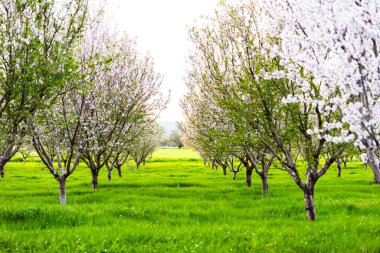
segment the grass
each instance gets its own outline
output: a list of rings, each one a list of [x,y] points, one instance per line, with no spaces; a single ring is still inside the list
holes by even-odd
[[[261,184],[257,175],[253,179],[253,186],[249,189],[245,187],[244,172],[239,173],[236,181],[231,181],[231,175],[223,176],[221,170],[215,171],[204,165],[191,149],[160,149],[155,153],[151,163],[137,171],[125,167],[123,178],[118,178],[115,170],[112,181],[107,181],[106,170],[101,171],[98,191],[91,190],[91,173],[83,164],[69,178],[67,184],[67,206],[59,206],[58,184],[38,159],[33,159],[25,164],[16,160],[6,165],[6,178],[0,180],[0,252],[249,252],[380,252],[380,185],[372,185],[372,171],[365,172],[362,164],[358,162],[349,163],[341,178],[336,177],[336,168],[332,167],[316,185],[317,222],[306,222],[302,193],[286,173],[275,170],[269,171],[269,196],[266,200],[261,197]]]

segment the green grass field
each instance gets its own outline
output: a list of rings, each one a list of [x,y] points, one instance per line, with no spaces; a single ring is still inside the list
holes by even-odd
[[[263,199],[261,195],[261,182],[257,176],[253,176],[253,186],[249,189],[245,187],[245,172],[239,173],[236,181],[232,181],[230,175],[224,177],[221,170],[215,171],[204,165],[191,149],[160,149],[155,153],[151,163],[142,167],[137,171],[125,166],[122,179],[114,172],[112,181],[107,181],[106,170],[101,171],[98,191],[91,190],[91,172],[83,164],[67,180],[67,206],[59,206],[58,184],[42,163],[35,159],[26,163],[12,161],[6,167],[6,177],[0,180],[0,252],[224,252],[380,252],[380,185],[372,185],[372,171],[365,172],[361,162],[350,162],[340,178],[336,178],[336,168],[332,167],[317,184],[315,193],[317,214],[317,222],[307,222],[305,216],[303,194],[287,174],[277,170],[270,171],[269,182],[270,197]]]

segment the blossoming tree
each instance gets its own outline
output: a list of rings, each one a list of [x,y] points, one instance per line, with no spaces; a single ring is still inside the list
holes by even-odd
[[[167,99],[163,97],[160,91],[162,77],[154,71],[153,63],[151,58],[147,56],[143,57],[139,55],[135,47],[135,43],[125,35],[115,35],[103,30],[92,34],[93,38],[89,39],[89,47],[94,48],[93,53],[95,57],[101,57],[106,64],[105,68],[101,71],[90,81],[94,84],[89,93],[87,102],[89,107],[85,112],[83,117],[84,133],[88,141],[84,147],[82,159],[90,169],[92,174],[92,188],[97,190],[98,184],[98,176],[100,169],[115,156],[115,155],[129,143],[124,143],[127,134],[133,139],[134,134],[139,132],[138,129],[142,129],[148,122],[152,122],[167,104]]]
[[[222,120],[232,123],[234,133],[238,133],[238,139],[243,140],[240,144],[246,151],[255,152],[250,157],[249,161],[253,164],[258,164],[255,156],[269,153],[275,157],[267,159],[270,165],[274,158],[280,164],[280,168],[287,172],[304,194],[306,216],[308,220],[316,220],[316,213],[314,199],[314,193],[316,182],[321,178],[340,155],[343,149],[339,144],[336,128],[340,117],[339,112],[330,109],[328,113],[323,113],[320,100],[334,98],[335,92],[325,96],[321,91],[321,87],[309,73],[303,71],[302,66],[297,66],[293,74],[304,78],[293,80],[288,72],[280,62],[278,55],[272,52],[282,44],[278,37],[267,33],[260,17],[261,13],[253,0],[233,6],[224,6],[211,21],[211,25],[192,32],[195,38],[196,54],[190,59],[198,61],[192,65],[194,72],[204,79],[197,83],[200,93],[211,92],[207,94],[208,101],[207,108],[208,112],[214,106],[225,112]],[[303,176],[303,168],[296,163],[302,157],[306,164],[306,172]],[[328,142],[329,138],[338,140]],[[326,106],[333,106],[330,101]],[[190,94],[196,93],[191,90]]]
[[[27,132],[25,127],[39,110],[51,106],[56,98],[72,75],[73,61],[73,46],[82,34],[87,11],[87,0],[67,1],[60,1],[48,0],[46,1],[2,1],[0,5],[0,118],[0,175],[4,177],[4,166],[18,150]]]
[[[349,141],[355,137],[355,145],[363,151],[362,159],[370,164],[374,174],[374,183],[380,184],[380,66],[380,31],[380,1],[347,1],[343,0],[331,1],[315,1],[295,0],[275,1],[265,1],[263,9],[267,14],[266,27],[270,33],[276,33],[281,39],[281,46],[273,53],[281,57],[281,62],[287,71],[282,75],[301,84],[301,89],[307,89],[309,84],[305,76],[300,75],[299,66],[303,66],[303,71],[314,77],[314,82],[320,84],[320,91],[323,99],[318,99],[313,102],[318,103],[323,113],[339,110],[343,119],[327,126],[341,131],[341,135],[334,138],[327,136],[327,140],[336,142]],[[309,129],[310,133],[319,135],[320,129]],[[279,22],[282,26],[282,30],[274,29]]]

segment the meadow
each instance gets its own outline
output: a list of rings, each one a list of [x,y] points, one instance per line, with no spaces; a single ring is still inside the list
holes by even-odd
[[[67,180],[67,206],[59,206],[58,184],[40,161],[36,157],[23,164],[17,157],[7,165],[5,178],[0,180],[0,252],[380,252],[380,185],[374,185],[372,171],[365,171],[362,162],[348,162],[348,169],[343,169],[341,178],[337,178],[335,165],[318,181],[315,192],[317,215],[317,222],[306,222],[303,195],[286,172],[271,169],[269,177],[269,198],[263,198],[261,194],[261,183],[259,177],[253,175],[252,188],[245,187],[245,171],[238,173],[236,181],[232,181],[230,174],[223,176],[220,168],[217,172],[204,164],[192,149],[159,149],[155,153],[151,162],[137,170],[132,169],[132,164],[123,168],[123,177],[119,178],[114,170],[112,181],[108,181],[106,170],[101,170],[99,178],[99,190],[91,190],[91,172],[82,164]]]

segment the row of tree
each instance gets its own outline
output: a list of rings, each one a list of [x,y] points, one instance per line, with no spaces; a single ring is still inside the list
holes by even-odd
[[[153,60],[148,56],[141,56],[136,50],[134,41],[124,34],[113,32],[95,17],[103,10],[92,10],[88,8],[87,0],[65,1],[47,0],[49,1],[3,1],[0,5],[0,49],[1,53],[0,66],[0,173],[4,178],[4,166],[19,150],[23,143],[29,139],[42,161],[60,185],[60,204],[66,204],[66,180],[74,171],[82,159],[91,171],[93,189],[98,188],[98,175],[101,168],[107,167],[110,180],[112,168],[116,168],[121,176],[120,167],[132,156],[138,168],[159,144],[163,131],[155,121],[161,111],[167,105],[167,99],[160,92],[162,77],[153,70]]]
[[[379,4],[373,2],[315,1],[311,4],[300,0],[274,1],[243,1],[233,4],[222,3],[219,10],[197,27],[191,29],[190,34],[194,49],[189,59],[191,68],[187,76],[188,91],[181,103],[186,120],[180,127],[188,142],[215,167],[221,165],[225,174],[228,167],[236,175],[242,167],[246,168],[247,187],[251,185],[251,175],[254,170],[262,179],[263,195],[267,196],[268,184],[268,170],[273,167],[287,172],[304,194],[306,216],[308,220],[315,220],[314,189],[317,182],[336,161],[342,161],[358,152],[353,143],[361,150],[363,161],[368,162],[374,173],[374,183],[380,183],[379,143],[380,129],[380,73],[379,62],[380,28]]]

